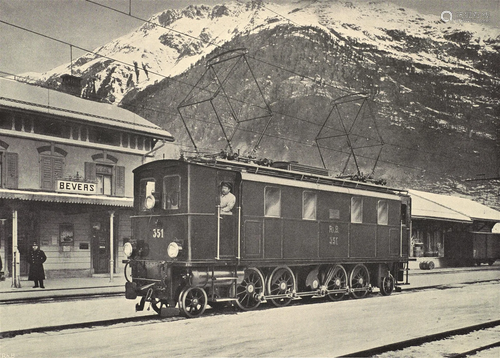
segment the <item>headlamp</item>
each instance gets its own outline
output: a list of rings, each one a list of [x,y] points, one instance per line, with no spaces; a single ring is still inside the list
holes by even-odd
[[[131,243],[130,242],[126,242],[123,247],[123,251],[126,257],[128,258],[132,256],[133,251],[133,247]]]
[[[177,243],[173,242],[172,242],[168,245],[167,249],[167,253],[170,258],[174,258],[178,256],[179,252],[182,248]]]

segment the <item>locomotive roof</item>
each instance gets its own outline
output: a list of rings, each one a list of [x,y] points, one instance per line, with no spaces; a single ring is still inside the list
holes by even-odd
[[[232,171],[240,172],[243,180],[266,182],[284,185],[290,185],[290,182],[283,181],[288,179],[294,181],[293,186],[298,186],[318,189],[318,185],[324,188],[334,186],[340,188],[341,191],[349,192],[353,189],[382,193],[393,195],[400,195],[408,196],[407,190],[394,188],[363,182],[346,179],[337,178],[319,174],[271,167],[248,162],[215,158],[206,159],[202,158],[191,158],[184,160],[163,160],[146,163],[142,166],[135,169],[134,172],[140,168],[152,165],[156,162],[170,162],[174,161]],[[299,183],[303,184],[297,185]]]

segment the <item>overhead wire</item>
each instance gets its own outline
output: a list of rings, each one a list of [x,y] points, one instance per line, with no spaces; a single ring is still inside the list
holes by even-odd
[[[66,45],[71,46],[84,51],[95,54],[97,56],[115,61],[129,66],[133,66],[133,65],[123,61],[115,59],[111,57],[102,55],[93,51],[84,48],[74,44],[53,37],[48,35],[43,34],[39,32],[16,25],[0,19],[0,22],[31,33]],[[309,124],[318,126],[318,123],[287,114],[278,112],[273,112],[273,113],[288,117],[300,121],[302,121]],[[173,81],[192,87],[193,85],[186,82],[151,71],[150,73],[155,74],[162,77],[167,78]],[[386,144],[393,145],[400,149],[402,146],[389,143],[384,143]],[[130,15],[120,11],[119,12],[128,16]],[[243,101],[243,103],[253,105],[253,104]],[[415,150],[414,148],[406,148],[404,149]],[[85,0],[93,3],[93,1]],[[282,139],[287,140],[286,137]],[[360,137],[366,137],[365,135]],[[430,151],[429,154],[433,154]],[[355,136],[357,135],[353,134]]]
[[[106,56],[79,46],[30,29],[10,23],[1,19],[0,22],[5,24],[34,34],[87,52],[103,58],[109,59],[129,66],[133,66],[132,64]],[[206,40],[169,28],[127,13],[98,3],[91,0],[84,0],[90,3],[109,9],[138,20],[153,24],[157,26],[163,27],[168,30],[200,41],[207,42]],[[311,78],[299,73],[254,57],[249,57],[258,61],[305,78]],[[182,81],[172,77],[163,75],[154,71],[150,71],[150,73],[182,84],[193,88],[192,84]],[[272,112],[277,114],[310,124],[318,126],[320,124],[310,121],[288,114],[277,112]],[[429,152],[419,149],[411,148],[388,142],[383,143],[400,149],[403,148],[413,151],[417,151],[430,154],[436,154],[433,152]],[[169,113],[155,109],[138,106],[129,106],[132,107],[139,107],[171,115],[179,115],[175,113]],[[241,101],[243,103],[254,106],[252,103]],[[286,19],[287,18],[282,15],[275,12],[274,13]],[[280,139],[293,141],[292,139],[282,138]],[[403,164],[394,163],[393,164],[401,166]],[[213,43],[208,42],[218,47],[221,47]],[[359,136],[366,139],[366,136]],[[439,155],[443,157],[447,157],[449,156]],[[423,170],[423,168],[413,168]]]
[[[27,32],[46,38],[65,45],[93,54],[101,58],[108,59],[127,66],[133,67],[134,65],[130,63],[108,56],[99,53],[68,42],[63,40],[58,39],[54,37],[40,33],[40,32],[36,31],[17,25],[11,23],[0,19],[0,23],[2,23]],[[193,85],[189,83],[180,80],[173,77],[167,76],[157,72],[153,71],[149,71],[149,73],[167,79],[171,80],[190,87],[193,87]],[[90,1],[86,0],[84,1]]]

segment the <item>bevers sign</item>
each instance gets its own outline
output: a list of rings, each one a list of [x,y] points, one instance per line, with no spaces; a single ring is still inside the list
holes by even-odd
[[[97,194],[97,185],[94,183],[89,183],[72,181],[64,180],[58,180],[56,184],[56,191],[59,192],[71,193],[90,194]]]

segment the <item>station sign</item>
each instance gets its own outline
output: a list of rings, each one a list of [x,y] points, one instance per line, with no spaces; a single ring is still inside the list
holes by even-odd
[[[56,192],[72,193],[87,194],[97,194],[97,184],[93,183],[89,183],[77,181],[61,180],[57,180],[56,185]]]

